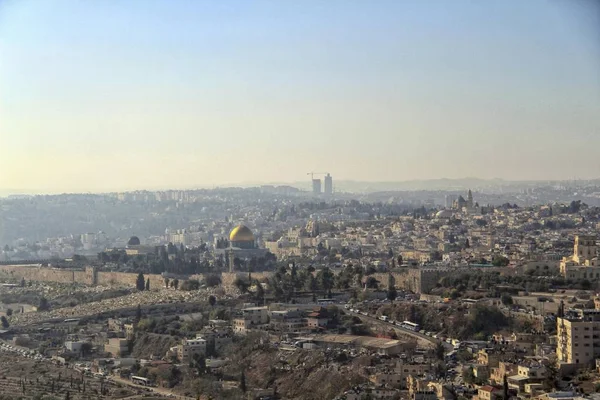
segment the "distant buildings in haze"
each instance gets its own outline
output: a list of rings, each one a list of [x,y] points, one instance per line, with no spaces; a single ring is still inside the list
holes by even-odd
[[[321,179],[312,178],[312,193],[315,195],[325,194],[325,195],[329,196],[333,195],[333,182],[332,177],[328,172],[324,178],[324,190],[322,193],[322,188]]]

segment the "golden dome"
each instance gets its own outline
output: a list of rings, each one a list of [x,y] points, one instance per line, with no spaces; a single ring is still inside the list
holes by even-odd
[[[254,242],[255,238],[251,230],[247,227],[243,225],[239,225],[233,229],[230,234],[229,238],[231,242]]]

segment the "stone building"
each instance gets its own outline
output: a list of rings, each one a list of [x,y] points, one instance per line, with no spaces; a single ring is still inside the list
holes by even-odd
[[[576,235],[574,243],[574,251],[572,256],[563,258],[560,264],[560,271],[563,277],[570,279],[600,279],[600,265],[598,259],[598,254],[595,236],[590,236]]]

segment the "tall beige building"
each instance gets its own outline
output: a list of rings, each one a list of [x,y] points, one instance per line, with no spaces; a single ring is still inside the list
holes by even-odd
[[[557,354],[559,362],[571,364],[589,365],[598,357],[600,357],[600,310],[590,309],[592,310],[578,310],[570,311],[562,317],[557,318]]]

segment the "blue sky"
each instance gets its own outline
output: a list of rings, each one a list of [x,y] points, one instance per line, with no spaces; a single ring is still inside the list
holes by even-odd
[[[46,192],[115,190],[303,180],[308,170],[329,171],[336,179],[397,180],[472,177],[516,179],[600,178],[600,34],[600,6],[593,0],[389,1],[110,1],[0,0],[0,189],[22,189]]]

